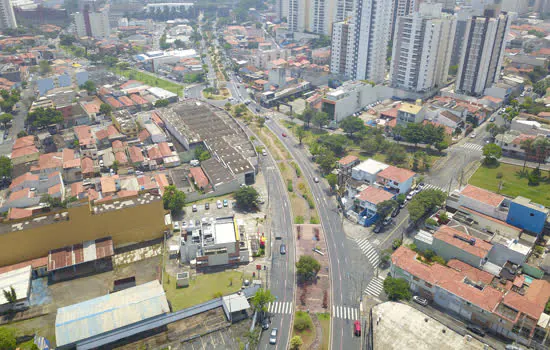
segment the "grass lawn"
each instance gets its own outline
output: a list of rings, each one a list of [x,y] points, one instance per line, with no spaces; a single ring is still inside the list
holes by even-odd
[[[519,173],[523,168],[520,166],[510,165],[501,163],[497,168],[489,168],[482,166],[478,169],[470,179],[469,183],[475,186],[487,189],[493,192],[498,192],[499,184],[502,180],[502,188],[499,193],[507,196],[514,197],[520,195],[530,199],[539,204],[550,207],[550,182],[542,180],[539,186],[528,186],[528,182],[527,178],[520,178]],[[502,178],[498,179],[496,174],[502,174]],[[542,176],[548,175],[543,172]]]
[[[113,71],[117,74],[122,75],[130,79],[140,81],[148,85],[158,87],[164,89],[181,96],[184,87],[178,84],[173,83],[169,81],[159,78],[153,75],[142,72],[132,69],[123,70],[117,69]]]
[[[203,91],[203,96],[208,99],[215,100],[223,100],[227,98],[226,96],[221,95],[213,94],[206,92]]]
[[[322,335],[322,342],[321,349],[326,350],[330,348],[329,344],[330,332],[330,314],[328,313],[318,313],[317,316],[318,320],[321,325],[323,334]]]
[[[306,312],[302,311],[298,311],[295,315],[295,319],[294,324],[296,327],[297,321],[303,320],[304,322],[309,323],[309,329],[305,329],[299,332],[294,326],[292,336],[296,336],[297,335],[301,337],[303,342],[302,349],[308,349],[315,340],[316,337],[315,326],[314,326],[310,316]]]
[[[196,278],[190,280],[189,287],[176,289],[176,281],[175,277],[165,274],[163,286],[166,293],[167,297],[171,304],[174,311],[180,310],[215,298],[215,294],[218,293],[225,295],[233,293],[239,290],[242,284],[243,273],[237,271],[229,270],[223,272],[204,274],[196,276]],[[252,277],[245,275],[245,279]],[[230,285],[230,279],[232,279],[232,285]]]

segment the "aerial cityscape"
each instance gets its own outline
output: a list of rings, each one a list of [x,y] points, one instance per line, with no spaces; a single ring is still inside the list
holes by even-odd
[[[121,349],[445,350],[550,350],[550,239],[550,139],[550,0],[151,0],[0,0],[0,350]]]

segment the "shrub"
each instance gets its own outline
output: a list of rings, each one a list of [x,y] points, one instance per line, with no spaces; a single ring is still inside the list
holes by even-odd
[[[306,312],[302,311],[297,311],[295,315],[294,327],[296,331],[298,331],[302,332],[302,331],[311,329],[313,325],[310,316]]]
[[[292,180],[287,180],[287,189],[289,192],[293,192],[293,185]]]
[[[440,256],[436,256],[438,255],[434,256],[431,260],[436,263],[443,265],[446,265],[446,263],[445,259]]]
[[[501,179],[503,177],[503,173],[502,172],[498,172],[496,175],[496,176],[497,179]]]
[[[296,216],[294,220],[295,224],[304,224],[305,221],[303,216]]]
[[[395,250],[401,246],[402,244],[402,240],[398,238],[396,240],[395,238],[392,244],[392,248]]]
[[[320,223],[319,219],[315,216],[312,216],[310,219],[310,224],[318,224]]]
[[[224,294],[220,291],[216,292],[215,292],[212,297],[213,299],[222,297],[223,295]]]
[[[427,220],[426,218],[425,224],[428,226],[438,226],[438,225],[437,221],[432,218],[428,218]]]
[[[323,303],[322,305],[324,309],[328,308],[328,293],[326,289],[323,292]]]
[[[540,246],[541,245],[536,245],[534,249],[536,255],[538,256],[542,256],[543,253],[544,255],[544,247]]]
[[[433,250],[428,249],[424,252],[424,256],[427,260],[431,261],[436,255]]]

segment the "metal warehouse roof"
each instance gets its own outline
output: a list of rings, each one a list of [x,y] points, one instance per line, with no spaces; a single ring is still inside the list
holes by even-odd
[[[3,290],[9,291],[12,286],[16,293],[18,300],[26,298],[28,296],[29,292],[31,277],[31,265],[27,265],[27,266],[4,273],[0,275],[0,305],[7,304],[7,301],[4,296]]]
[[[165,293],[159,282],[155,280],[138,286],[90,300],[58,309],[56,319],[56,342],[59,347],[66,346],[70,344],[126,326],[169,312],[169,308]]]
[[[53,250],[50,251],[48,257],[48,271],[52,271],[75,265],[108,257],[114,255],[113,243],[111,237],[107,237],[94,240],[86,241],[81,244],[77,244]]]

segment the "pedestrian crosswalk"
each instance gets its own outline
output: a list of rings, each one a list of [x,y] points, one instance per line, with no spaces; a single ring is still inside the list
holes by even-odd
[[[481,145],[470,143],[464,143],[461,147],[468,150],[481,152],[483,148],[483,146]]]
[[[383,290],[383,279],[379,278],[380,277],[375,276],[369,283],[367,287],[364,291],[364,293],[376,297],[380,296],[380,295]]]
[[[292,312],[292,303],[290,302],[274,302],[269,304],[268,309],[269,313],[278,314],[291,314]]]
[[[359,247],[367,257],[370,262],[373,266],[373,267],[377,267],[379,265],[380,259],[379,261],[379,256],[376,250],[371,244],[368,239],[364,238],[365,239],[359,239],[356,241]]]
[[[441,187],[431,184],[426,184],[423,188],[423,190],[427,190],[430,189],[435,190],[439,190],[445,192],[447,191]]]
[[[332,316],[333,318],[337,318],[351,320],[358,320],[360,316],[360,312],[358,308],[345,306],[339,306],[333,305],[332,310]]]

